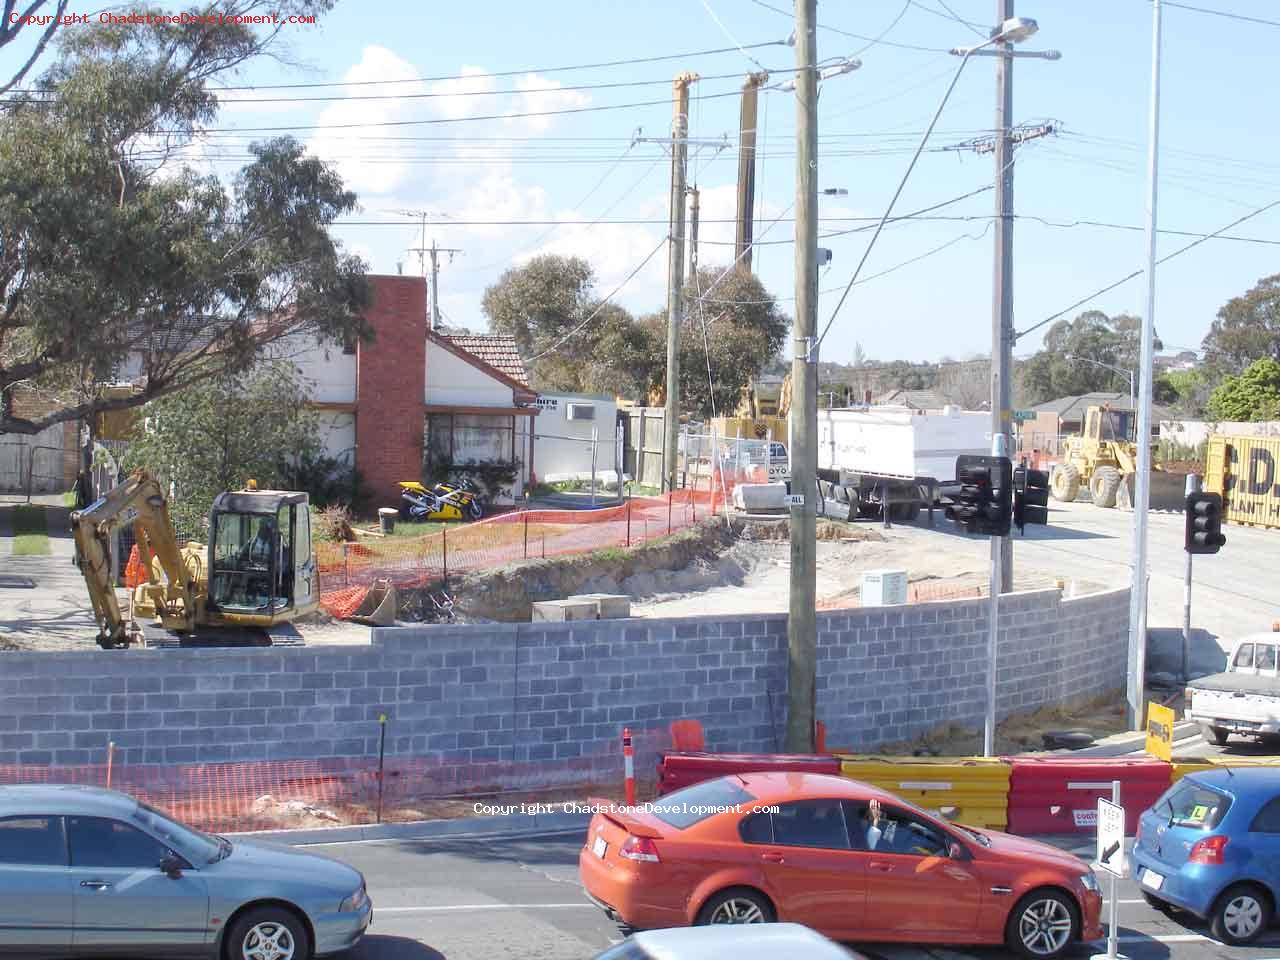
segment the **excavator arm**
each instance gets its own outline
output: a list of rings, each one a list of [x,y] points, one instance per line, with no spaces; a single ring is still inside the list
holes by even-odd
[[[193,627],[195,614],[194,587],[178,547],[159,482],[146,470],[140,469],[107,495],[84,509],[70,514],[76,549],[76,563],[86,580],[99,632],[98,643],[105,648],[125,647],[131,640],[128,626],[121,612],[111,577],[110,536],[120,524],[133,523],[140,547],[156,556],[168,581],[166,593],[168,612],[185,619],[188,630]],[[149,578],[154,578],[151,563],[145,563]]]

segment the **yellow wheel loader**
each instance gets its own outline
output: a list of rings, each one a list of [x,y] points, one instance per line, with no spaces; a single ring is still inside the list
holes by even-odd
[[[192,542],[179,549],[159,481],[146,470],[138,470],[110,493],[84,509],[70,514],[78,564],[87,584],[99,632],[96,642],[105,649],[124,648],[132,643],[162,640],[176,633],[179,642],[265,643],[270,630],[318,609],[319,581],[311,540],[309,498],[305,492],[258,491],[251,480],[247,490],[221,493],[215,498],[209,520],[209,545]],[[112,583],[110,538],[123,523],[133,525],[146,580],[133,588],[130,618],[123,615]]]
[[[1050,470],[1050,491],[1055,500],[1066,502],[1075,501],[1082,486],[1088,490],[1094,506],[1132,508],[1137,467],[1137,445],[1128,439],[1133,416],[1130,411],[1117,411],[1105,406],[1091,406],[1087,408],[1082,435],[1065,438],[1061,451],[1062,461]],[[1150,505],[1153,510],[1180,510],[1184,503],[1185,476],[1164,471],[1153,463],[1150,473]]]

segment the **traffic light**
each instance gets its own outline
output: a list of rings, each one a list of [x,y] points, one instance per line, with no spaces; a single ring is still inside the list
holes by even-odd
[[[1188,495],[1186,501],[1185,541],[1184,546],[1188,554],[1216,554],[1227,541],[1222,532],[1222,499],[1220,494],[1198,491]]]
[[[945,516],[963,526],[966,532],[989,536],[1008,536],[1012,518],[1012,464],[1008,457],[966,456],[958,457],[957,473],[960,489],[945,512]]]
[[[1027,523],[1047,525],[1048,519],[1049,476],[1046,471],[1032,470],[1020,465],[1014,473],[1014,493],[1013,522],[1022,533]]]

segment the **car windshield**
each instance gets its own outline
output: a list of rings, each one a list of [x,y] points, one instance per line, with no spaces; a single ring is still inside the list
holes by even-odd
[[[208,863],[220,858],[227,842],[203,833],[173,820],[147,804],[139,802],[132,818],[143,828],[195,864]]]
[[[1157,802],[1154,811],[1158,816],[1167,818],[1170,825],[1210,831],[1217,827],[1233,803],[1231,797],[1188,779],[1184,779],[1175,785]]]
[[[718,780],[706,781],[672,793],[660,798],[653,804],[651,811],[655,817],[671,826],[682,829],[692,826],[718,813],[732,811],[745,813],[750,811],[750,805],[756,798],[742,787],[735,779],[726,777]]]

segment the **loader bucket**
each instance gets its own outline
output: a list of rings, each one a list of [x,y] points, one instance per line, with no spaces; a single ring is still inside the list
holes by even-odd
[[[1185,492],[1186,475],[1153,469],[1150,474],[1149,506],[1150,510],[1180,512],[1184,510],[1186,497]],[[1132,511],[1135,495],[1136,474],[1126,474],[1117,493],[1117,507]]]

